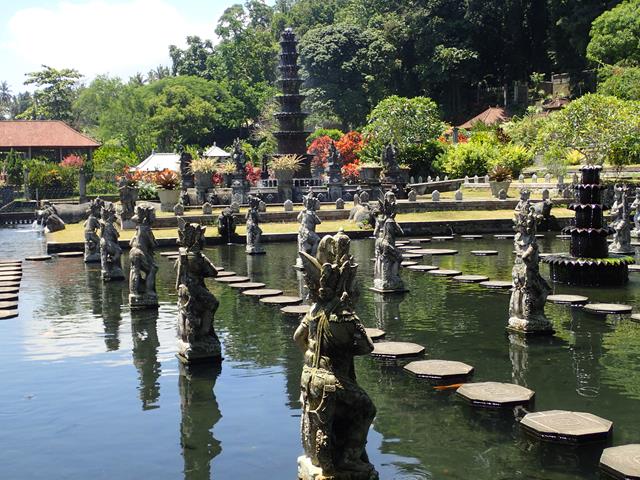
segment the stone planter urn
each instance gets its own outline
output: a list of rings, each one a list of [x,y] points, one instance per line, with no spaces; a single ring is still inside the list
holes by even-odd
[[[213,174],[206,172],[194,172],[196,187],[202,190],[207,190],[213,188]]]
[[[293,195],[292,190],[292,181],[294,173],[293,171],[274,171],[273,173],[275,177],[278,181],[278,189],[281,196],[285,199],[291,200]]]
[[[170,190],[158,188],[158,196],[160,200],[161,204],[161,211],[166,212],[173,212],[173,208],[178,202],[180,194],[180,190],[176,189]]]
[[[494,197],[498,198],[499,193],[502,189],[503,191],[508,192],[509,187],[512,181],[491,181],[489,182],[490,184],[491,192]]]
[[[382,166],[363,166],[360,168],[359,175],[360,181],[365,182],[375,182],[379,180],[382,170]]]

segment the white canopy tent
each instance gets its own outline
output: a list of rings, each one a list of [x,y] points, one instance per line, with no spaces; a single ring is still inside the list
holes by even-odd
[[[180,171],[180,154],[174,153],[156,153],[154,152],[133,169],[135,170],[142,171],[160,171],[165,169],[169,169],[178,172]]]
[[[203,154],[204,157],[211,158],[224,158],[232,156],[229,153],[218,147],[214,144],[214,145],[208,148]]]

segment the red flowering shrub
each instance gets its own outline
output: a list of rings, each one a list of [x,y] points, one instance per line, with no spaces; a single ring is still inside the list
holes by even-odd
[[[85,163],[83,158],[77,155],[73,154],[68,154],[60,163],[60,167],[65,168],[72,168],[79,169],[83,167]]]
[[[336,142],[336,146],[342,157],[345,164],[351,163],[359,159],[359,153],[364,146],[364,140],[362,135],[356,131],[350,131],[345,134]]]
[[[356,159],[349,163],[344,164],[341,169],[342,175],[345,180],[349,183],[355,183],[359,179],[360,161]]]
[[[312,166],[317,167],[326,167],[331,145],[333,141],[329,136],[325,135],[314,139],[307,151],[308,154],[313,155],[313,158],[311,162]]]
[[[258,167],[254,167],[251,162],[247,162],[245,166],[246,180],[253,186],[255,186],[260,178],[261,169]]]
[[[222,185],[224,180],[222,174],[218,173],[219,172],[214,172],[212,176],[213,183],[217,186]]]

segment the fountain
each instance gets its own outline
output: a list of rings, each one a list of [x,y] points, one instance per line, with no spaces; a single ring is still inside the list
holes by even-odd
[[[593,165],[586,165],[581,168],[581,182],[575,186],[577,203],[570,204],[569,208],[575,211],[575,224],[565,229],[571,234],[570,249],[569,254],[560,254],[547,257],[543,260],[550,265],[551,278],[554,282],[585,286],[612,286],[625,284],[628,279],[628,265],[634,263],[633,257],[622,255],[609,254],[607,238],[610,234],[614,233],[614,229],[605,224],[603,217],[603,207],[601,197],[602,191],[607,188],[600,184],[600,176],[601,166]]]

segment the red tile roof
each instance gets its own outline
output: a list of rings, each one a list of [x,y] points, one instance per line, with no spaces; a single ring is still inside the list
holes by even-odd
[[[490,107],[484,111],[466,122],[458,126],[460,127],[458,128],[469,129],[472,127],[474,123],[478,122],[482,122],[487,125],[491,125],[504,122],[509,120],[510,116],[504,108],[498,107]]]
[[[4,120],[0,122],[0,148],[24,148],[28,147],[43,148],[57,148],[61,147],[66,148],[96,148],[100,146],[99,143],[75,130],[62,121],[50,120]]]

